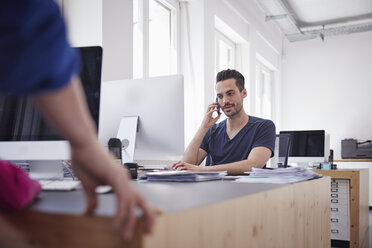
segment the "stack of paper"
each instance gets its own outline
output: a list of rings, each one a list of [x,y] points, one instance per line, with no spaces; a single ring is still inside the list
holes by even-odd
[[[172,170],[172,168],[168,165],[145,165],[140,168],[142,170],[148,170],[146,171],[155,170]]]
[[[277,183],[290,183],[304,181],[308,180],[322,177],[322,176],[308,169],[301,167],[289,167],[287,168],[283,168],[273,169],[273,170],[253,168],[252,171],[248,177],[242,177],[236,180],[236,182],[246,182]]]
[[[197,182],[201,181],[218,180],[223,179],[223,178],[226,174],[226,172],[201,172],[181,171],[166,171],[162,172],[152,172],[146,173],[147,179],[149,181],[156,181],[177,182]]]

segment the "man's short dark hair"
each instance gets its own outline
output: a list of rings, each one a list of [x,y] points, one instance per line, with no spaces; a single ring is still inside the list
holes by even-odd
[[[244,89],[245,80],[243,75],[239,72],[235,70],[227,69],[228,70],[224,70],[217,73],[216,80],[216,84],[221,81],[223,81],[229,79],[235,79],[236,81],[236,85],[238,88],[240,92]]]

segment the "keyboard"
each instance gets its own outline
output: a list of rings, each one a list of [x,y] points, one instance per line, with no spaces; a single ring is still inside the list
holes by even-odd
[[[70,191],[76,189],[81,184],[80,181],[64,180],[39,180],[40,185],[41,184],[43,192],[44,191]]]

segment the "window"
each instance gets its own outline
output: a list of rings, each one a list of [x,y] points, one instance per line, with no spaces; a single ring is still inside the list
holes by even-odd
[[[133,5],[133,78],[166,75],[177,73],[177,63],[176,28],[177,24],[176,15],[177,14],[175,4],[170,1],[148,0],[134,0]]]
[[[216,61],[215,59],[216,66],[216,73],[222,70],[229,69],[233,69],[235,66],[235,54],[236,44],[224,35],[218,31],[216,30],[215,34],[216,52]]]
[[[215,76],[219,72],[223,70],[230,69],[237,69],[236,66],[235,62],[236,58],[235,55],[237,47],[237,44],[226,36],[221,30],[217,29],[215,31]],[[226,115],[222,115],[218,122],[220,122],[226,119],[227,119]]]
[[[267,67],[260,63],[258,63],[256,67],[256,92],[255,96],[256,102],[255,107],[256,105],[256,115],[259,117],[267,119],[272,119],[272,79],[273,71],[269,70]]]
[[[143,8],[140,5],[143,1],[135,0],[133,2],[133,78],[139,78],[143,77],[143,35],[142,37],[143,31],[143,13],[139,10]]]

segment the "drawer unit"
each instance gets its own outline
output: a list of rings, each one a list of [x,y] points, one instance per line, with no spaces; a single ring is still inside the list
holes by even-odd
[[[348,201],[348,195],[343,193],[332,193],[331,191],[331,199],[347,199]]]
[[[339,205],[345,205],[349,204],[349,199],[345,198],[331,198],[331,207],[337,207]]]
[[[348,189],[343,188],[345,187],[339,188],[338,188],[334,186],[334,187],[331,188],[331,193],[342,193],[347,194],[348,190]]]
[[[342,205],[335,207],[331,207],[331,217],[332,215],[337,216],[344,216],[348,215],[348,207],[346,206],[340,206]]]
[[[331,182],[331,239],[340,240],[350,240],[350,210],[349,201],[350,197],[349,193],[350,183],[348,179],[332,179]]]
[[[349,238],[345,238],[345,237],[349,237],[349,230],[345,228],[331,228],[331,239],[336,240],[350,241],[349,240]]]
[[[350,248],[356,248],[361,246],[366,237],[368,237],[369,215],[369,201],[372,202],[372,198],[369,198],[369,194],[372,195],[372,191],[369,192],[369,185],[372,185],[369,181],[369,175],[372,175],[372,171],[371,166],[368,166],[369,169],[357,169],[360,162],[356,164],[350,164],[350,169],[340,169],[339,164],[337,164],[338,169],[334,170],[313,170],[318,174],[331,177],[330,190],[330,205],[334,210],[338,209],[340,211],[334,211],[330,212],[331,230],[331,246],[337,247],[341,244],[350,246]],[[346,215],[340,214],[344,212],[344,207],[346,207]]]
[[[340,226],[345,226],[345,227],[349,225],[348,220],[345,218],[338,216],[334,216],[332,217],[331,218],[331,228],[334,228],[332,227],[338,228]]]

